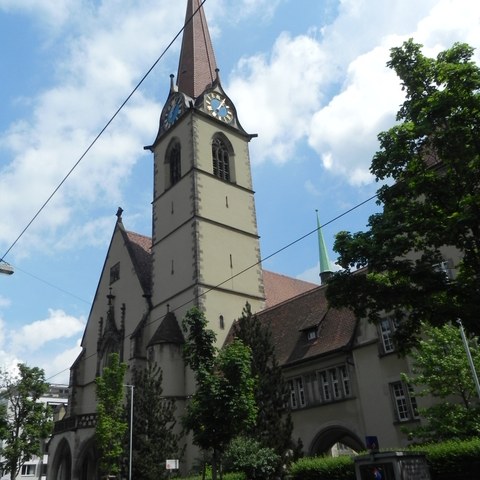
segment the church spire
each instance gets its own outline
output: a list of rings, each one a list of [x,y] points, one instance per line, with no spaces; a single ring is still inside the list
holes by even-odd
[[[330,262],[320,223],[319,221],[318,210],[316,210],[317,216],[317,231],[318,237],[319,255],[319,259],[320,275],[321,283],[324,284],[331,275],[332,273],[330,265]]]
[[[212,84],[216,79],[216,62],[207,24],[201,0],[188,0],[185,21],[185,27],[183,36],[177,78],[178,91],[183,93],[194,99],[204,92],[206,88]]]

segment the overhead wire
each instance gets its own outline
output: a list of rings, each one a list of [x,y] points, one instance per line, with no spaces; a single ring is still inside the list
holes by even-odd
[[[188,300],[169,311],[172,313],[188,305],[234,279],[235,278],[260,265],[267,260],[277,255],[319,231],[321,229],[329,225],[378,197],[378,194],[375,194],[345,211],[321,225],[280,248],[270,254],[219,283],[207,289],[200,294]],[[146,323],[145,326],[151,326],[165,318],[165,314]],[[47,380],[54,378],[69,370],[69,367],[47,378]],[[134,330],[123,336],[122,341],[123,341],[133,334]],[[84,359],[89,359],[96,356],[98,352],[93,352]]]
[[[160,55],[109,119],[104,126],[94,138],[61,181],[12,243],[0,259],[3,262],[5,258],[15,246],[49,203],[77,167],[97,142],[132,97],[178,38],[207,0],[202,0],[195,12],[186,20],[184,25],[173,38]],[[326,226],[332,223],[377,197],[377,193],[369,198],[365,200],[320,226],[296,239],[253,264],[240,271],[214,286],[206,290],[199,295],[185,302],[172,310],[173,312],[195,301],[199,298],[220,287],[226,283],[254,268],[271,258],[277,255],[315,233]],[[32,277],[49,285],[86,303],[90,303],[80,297],[34,275],[19,269]],[[49,380],[56,377],[69,370],[69,367],[47,378]],[[161,316],[146,324],[149,326],[162,320],[165,316]],[[122,340],[128,338],[134,331],[125,334]],[[90,358],[96,356],[98,352],[95,352],[85,358]]]
[[[97,135],[94,138],[85,150],[43,204],[13,242],[0,259],[0,262],[5,261],[4,259],[17,243],[60,189],[76,168],[93,147],[120,112],[140,87],[149,75],[182,33],[187,25],[191,22],[193,18],[202,7],[207,0],[202,0],[198,7],[189,18],[185,22],[183,26],[173,38],[157,59],[140,80],[131,92],[117,109]]]

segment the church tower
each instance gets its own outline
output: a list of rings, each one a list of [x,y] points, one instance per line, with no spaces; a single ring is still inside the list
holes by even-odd
[[[235,106],[222,87],[204,12],[199,0],[188,0],[184,32],[176,81],[171,74],[169,95],[161,112],[159,130],[154,143],[146,148],[154,153],[153,237],[152,307],[151,321],[157,323],[169,312],[173,312],[180,323],[187,310],[196,305],[205,313],[210,328],[216,332],[218,345],[222,345],[233,321],[240,316],[247,300],[255,312],[265,305],[256,218],[248,145],[253,136],[245,132],[239,121]]]

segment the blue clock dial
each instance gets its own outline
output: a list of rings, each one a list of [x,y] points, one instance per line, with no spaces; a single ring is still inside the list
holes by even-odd
[[[216,92],[212,92],[207,94],[205,98],[205,103],[207,112],[214,117],[227,123],[230,123],[233,119],[233,113],[231,105],[228,99],[224,96]]]
[[[166,129],[170,128],[180,116],[183,110],[183,101],[182,97],[178,95],[172,98],[166,108],[162,124],[163,128]]]

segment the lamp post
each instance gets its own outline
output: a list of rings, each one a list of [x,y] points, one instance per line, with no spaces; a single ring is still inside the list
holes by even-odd
[[[470,367],[475,384],[477,393],[479,399],[480,401],[480,385],[478,377],[468,344],[463,325],[460,319],[456,319],[459,326],[460,332],[464,346],[467,356]]]
[[[134,385],[124,385],[125,387],[130,388],[130,420],[129,443],[129,471],[128,480],[132,480],[132,457],[133,435],[133,411],[134,389]]]

